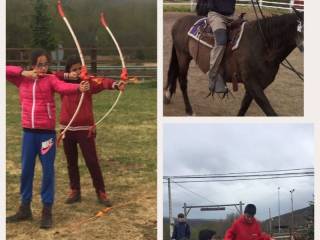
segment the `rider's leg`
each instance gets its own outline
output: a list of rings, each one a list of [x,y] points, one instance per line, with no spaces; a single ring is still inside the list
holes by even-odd
[[[214,34],[215,39],[215,43],[213,48],[210,53],[210,69],[208,73],[209,81],[209,90],[218,93],[226,93],[228,90],[225,82],[223,78],[219,75],[218,71],[225,51],[227,41],[226,20],[224,16],[220,14],[213,12],[208,12],[208,21],[211,27]]]

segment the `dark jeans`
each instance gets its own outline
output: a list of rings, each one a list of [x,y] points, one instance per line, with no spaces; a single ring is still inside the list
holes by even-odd
[[[80,130],[82,131],[67,131],[63,140],[64,151],[67,159],[69,179],[70,181],[70,188],[74,190],[80,190],[80,179],[78,163],[78,153],[77,144],[79,144],[80,148],[86,164],[91,176],[93,184],[95,188],[97,193],[100,191],[105,192],[105,187],[103,178],[97,155],[95,144],[95,135],[88,137],[88,131]]]

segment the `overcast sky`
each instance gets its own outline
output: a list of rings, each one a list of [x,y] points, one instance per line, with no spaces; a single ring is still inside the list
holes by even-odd
[[[314,167],[314,146],[313,125],[309,124],[229,124],[180,124],[164,124],[164,161],[163,170],[165,176],[236,172],[273,170]],[[270,207],[273,216],[278,214],[278,185],[280,189],[280,198],[281,214],[289,212],[291,208],[290,195],[289,191],[294,188],[294,209],[308,207],[308,202],[313,199],[313,177],[305,177],[303,178],[279,179],[268,180],[209,183],[184,183],[181,187],[176,184],[172,184],[173,215],[176,216],[179,212],[183,212],[182,206],[185,201],[189,205],[204,205],[237,203],[241,201],[248,203],[254,203],[257,207],[257,218],[261,220],[268,218],[268,211]],[[227,208],[227,211],[211,212],[202,212],[198,209],[193,209],[187,217],[191,218],[209,218],[214,219],[223,218],[229,213],[235,212],[235,208]],[[164,216],[168,216],[168,193],[167,184],[163,184]]]

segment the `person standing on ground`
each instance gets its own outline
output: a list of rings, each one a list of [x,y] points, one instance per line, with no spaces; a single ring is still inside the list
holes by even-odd
[[[56,134],[55,130],[56,122],[56,110],[54,96],[55,92],[65,95],[88,91],[90,87],[88,83],[83,81],[76,84],[65,83],[49,72],[49,57],[46,51],[41,49],[37,49],[32,52],[31,60],[32,70],[26,71],[22,67],[14,66],[6,66],[6,78],[19,89],[19,95],[21,110],[21,123],[23,131],[21,161],[21,168],[20,189],[21,203],[17,213],[6,218],[6,223],[14,223],[23,221],[32,220],[31,204],[33,192],[33,182],[36,157],[39,156],[42,167],[41,198],[43,206],[40,228],[52,228],[52,207],[54,202],[55,184],[54,164],[56,153]]]
[[[239,218],[235,220],[231,227],[226,231],[224,238],[224,240],[272,240],[272,238],[268,235],[262,232],[260,225],[260,224],[255,218],[256,210],[256,206],[253,204],[248,204],[245,208],[244,214],[239,217]]]
[[[189,240],[191,234],[189,225],[186,221],[185,217],[183,213],[179,213],[178,216],[178,222],[175,224],[173,233],[171,239],[174,240]]]

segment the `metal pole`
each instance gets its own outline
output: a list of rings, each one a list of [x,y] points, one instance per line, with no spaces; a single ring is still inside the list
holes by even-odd
[[[242,215],[243,214],[243,210],[242,206],[243,204],[241,200],[240,202],[240,214]]]
[[[271,212],[271,208],[269,208],[269,234],[272,235],[272,223]]]
[[[170,233],[170,238],[172,237],[174,222],[172,214],[172,205],[171,190],[171,180],[169,176],[168,181],[168,189],[169,205],[169,217]]]
[[[278,231],[280,234],[280,228],[281,230],[280,225],[281,227],[280,222],[280,187],[278,187]]]
[[[184,208],[183,206],[184,210],[185,219],[187,219],[187,213],[186,206],[187,206],[185,202],[184,204]]]
[[[294,224],[294,216],[293,201],[293,192],[295,191],[293,188],[291,191],[290,189],[291,199],[291,212],[292,210],[291,215],[291,231],[293,234]]]

